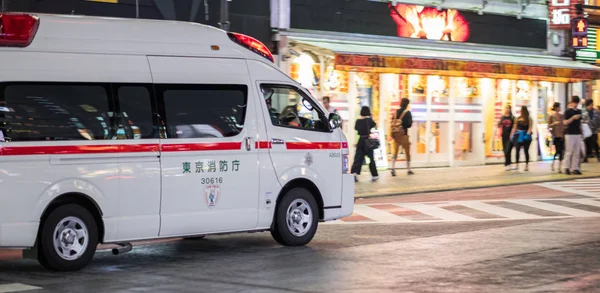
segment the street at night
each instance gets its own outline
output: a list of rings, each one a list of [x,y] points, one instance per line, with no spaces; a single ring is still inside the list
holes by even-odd
[[[524,185],[460,191],[366,199],[357,201],[354,215],[337,222],[320,225],[316,238],[306,247],[288,248],[277,245],[267,233],[214,236],[196,240],[174,240],[136,246],[132,252],[114,257],[108,250],[99,251],[91,265],[83,271],[69,274],[48,272],[31,260],[0,261],[0,292],[17,292],[30,289],[34,292],[348,292],[599,292],[600,283],[600,248],[600,179],[584,179],[539,185]]]
[[[280,292],[309,293],[600,293],[600,0],[194,0],[0,0],[0,293]]]

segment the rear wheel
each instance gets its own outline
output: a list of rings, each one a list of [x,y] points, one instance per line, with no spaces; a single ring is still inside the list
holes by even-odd
[[[312,194],[307,190],[303,188],[294,188],[286,193],[281,200],[276,211],[273,227],[271,233],[274,239],[280,244],[288,246],[301,246],[310,242],[313,238],[316,232],[318,224],[318,206]]]
[[[42,224],[38,238],[38,261],[45,267],[52,270],[63,271],[69,271],[80,270],[90,263],[95,253],[98,242],[98,232],[97,225],[91,213],[86,209],[76,204],[67,204],[58,207],[52,211]]]

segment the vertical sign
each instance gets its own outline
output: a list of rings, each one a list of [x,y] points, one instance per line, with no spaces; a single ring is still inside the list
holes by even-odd
[[[549,16],[549,28],[552,29],[562,30],[566,30],[570,29],[572,18],[576,17],[576,13],[575,4],[581,4],[582,0],[552,0],[548,2]]]

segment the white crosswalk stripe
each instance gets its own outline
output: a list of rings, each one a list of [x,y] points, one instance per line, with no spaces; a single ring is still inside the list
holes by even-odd
[[[371,207],[367,205],[355,205],[355,212],[368,218],[382,223],[392,223],[403,222],[407,222],[410,220],[400,217],[394,215],[394,214],[390,213]]]
[[[564,199],[564,201],[567,201],[576,203],[584,205],[594,206],[596,207],[600,207],[600,201],[588,199]]]
[[[472,201],[470,202],[461,202],[460,204],[469,208],[485,212],[489,214],[496,215],[506,218],[513,219],[537,219],[541,216],[526,213],[489,204],[482,202]]]
[[[552,182],[536,184],[536,185],[555,190],[562,191],[568,193],[586,196],[600,198],[600,179],[596,178],[591,178],[589,179],[583,179],[568,181]]]
[[[549,211],[557,213],[565,214],[570,215],[576,217],[596,217],[600,214],[577,209],[549,203],[536,200],[510,200],[507,202],[511,202],[532,207],[535,208]]]
[[[438,207],[430,205],[419,203],[407,203],[405,204],[396,204],[399,206],[408,208],[416,211],[426,215],[448,221],[467,221],[474,220],[474,218],[461,214],[457,213]]]
[[[545,219],[553,219],[577,217],[600,217],[600,200],[590,199],[582,199],[552,198],[550,199],[521,199],[499,200],[469,201],[457,201],[447,205],[429,202],[419,203],[368,204],[359,204],[355,205],[354,215],[326,224],[354,224],[377,223],[415,223],[448,222],[489,221]],[[586,209],[599,210],[595,212],[573,207],[578,205],[588,206]],[[404,213],[389,209],[390,205],[399,207]],[[452,210],[444,208],[452,206]]]
[[[40,287],[32,286],[24,284],[18,283],[10,283],[12,284],[8,284],[0,285],[0,293],[21,292],[36,290],[38,290],[43,289]]]

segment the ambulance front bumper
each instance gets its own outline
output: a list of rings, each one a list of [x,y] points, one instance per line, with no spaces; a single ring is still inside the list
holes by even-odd
[[[355,185],[354,178],[353,174],[344,174],[342,182],[342,192],[341,205],[337,207],[327,208],[324,211],[324,221],[330,221],[339,219],[353,214],[354,206]]]

